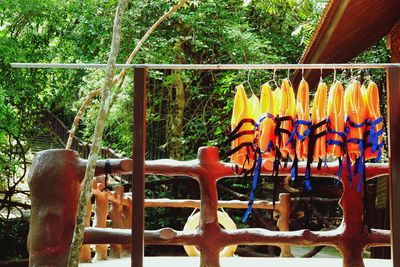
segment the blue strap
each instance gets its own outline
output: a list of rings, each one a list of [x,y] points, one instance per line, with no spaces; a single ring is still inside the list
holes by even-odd
[[[264,114],[266,115],[263,115],[259,118],[257,122],[255,122],[254,127],[254,131],[256,131],[260,125],[263,120],[269,117],[268,114]]]
[[[384,144],[383,140],[378,146],[378,154],[375,160],[375,162],[379,162],[381,158],[382,154],[382,149],[380,148],[382,148]]]
[[[364,126],[365,126],[368,121],[368,119],[367,119],[362,122],[358,124],[352,121],[348,115],[346,119],[348,121],[351,127],[356,128],[360,128]]]
[[[341,147],[345,146],[344,145],[344,142],[336,140],[330,139],[331,140],[327,140],[326,144],[329,145],[337,145]]]
[[[381,144],[378,144],[379,140],[379,136],[383,134],[383,130],[380,130],[378,131],[374,134],[371,150],[374,154],[378,148],[378,146]]]
[[[311,121],[299,120],[298,121],[296,121],[300,124],[298,125],[305,125],[309,127],[305,130],[305,131],[303,135],[301,135],[301,134],[297,132],[296,136],[297,136],[300,141],[303,142],[306,138],[307,137],[310,135],[311,130],[310,129],[310,125],[311,127],[312,123]]]
[[[297,157],[297,155],[296,155],[292,163],[291,172],[291,179],[292,181],[296,179],[298,176],[298,161],[299,161]]]
[[[373,121],[369,121],[368,123],[370,126],[369,136],[369,140],[368,140],[369,142],[373,142],[373,138],[374,139],[376,134],[377,134],[379,133],[375,133],[375,126],[383,121],[383,119],[384,118],[381,117],[377,118],[377,119]]]
[[[270,140],[266,149],[266,150],[264,151],[269,153],[271,149],[272,147],[273,149],[273,144],[272,140]]]
[[[344,132],[340,132],[328,127],[327,131],[330,133],[339,135],[343,140],[346,138],[346,133]]]
[[[255,196],[255,190],[257,186],[258,179],[260,176],[261,167],[262,161],[262,157],[261,152],[258,147],[256,150],[257,160],[256,165],[254,170],[254,174],[252,184],[250,195],[250,199],[248,205],[248,207],[243,218],[242,217],[242,222],[245,222],[250,214],[252,210],[252,206],[254,202]]]
[[[290,135],[288,140],[285,145],[287,146],[290,143],[294,140],[294,137],[297,133],[298,135],[297,129],[299,124],[297,120],[294,125],[294,127],[292,133]]]
[[[351,165],[350,156],[349,158],[348,152],[346,157],[347,173],[347,178],[350,184],[350,187],[352,187],[352,180]]]
[[[305,187],[307,191],[311,191],[312,189],[310,179],[310,169],[308,169],[310,168],[306,169],[306,173],[304,183]]]
[[[305,120],[297,120],[298,123],[302,125],[310,126],[312,123],[309,119],[309,121]]]
[[[374,153],[378,151],[378,155],[375,159],[375,163],[379,161],[382,155],[382,152],[381,147],[382,149],[384,143],[383,142],[379,143],[379,136],[383,134],[383,129],[382,129],[378,131],[375,130],[375,126],[384,121],[383,120],[383,119],[384,118],[380,117],[373,121],[368,120],[368,124],[370,127],[369,131],[366,132],[366,135],[368,135],[368,139],[367,146],[371,146],[371,152]]]
[[[309,127],[310,126],[312,122],[311,121],[301,120],[296,120],[293,130],[289,138],[289,139],[285,145],[287,146],[290,142],[292,142],[295,136],[302,142],[303,142],[310,133],[310,129],[308,127],[302,136],[298,131],[298,126],[301,125],[305,125]]]
[[[267,118],[269,118],[275,121],[275,116],[269,113],[266,113],[262,115],[261,116],[255,123],[254,121],[254,131],[258,130],[259,127],[262,122]]]

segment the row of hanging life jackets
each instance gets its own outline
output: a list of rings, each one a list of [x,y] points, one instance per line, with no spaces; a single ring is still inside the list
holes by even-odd
[[[314,161],[319,163],[319,168],[322,161],[331,156],[339,159],[340,167],[339,180],[341,175],[342,161],[347,156],[347,166],[359,165],[358,169],[362,172],[362,166],[366,160],[374,159],[378,162],[383,152],[382,127],[382,119],[379,106],[379,94],[377,85],[371,80],[367,87],[355,80],[351,81],[345,90],[339,81],[335,81],[329,89],[325,83],[319,82],[310,113],[309,85],[304,79],[300,82],[296,97],[293,89],[289,81],[285,78],[282,82],[281,88],[272,89],[268,83],[262,85],[260,100],[254,93],[248,98],[243,85],[237,86],[234,101],[229,139],[231,143],[231,149],[229,153],[231,161],[244,170],[263,166],[270,170],[272,165],[277,168],[276,161],[290,159],[297,166],[298,161],[307,160],[305,188],[311,190],[308,178],[310,174],[310,164]]]

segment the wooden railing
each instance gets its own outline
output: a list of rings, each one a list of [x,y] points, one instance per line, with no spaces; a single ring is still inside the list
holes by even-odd
[[[131,192],[124,192],[124,186],[114,186],[112,191],[104,190],[104,176],[94,180],[92,193],[95,201],[89,204],[86,216],[86,226],[89,226],[90,220],[92,216],[92,204],[95,204],[93,227],[100,229],[104,229],[107,224],[107,218],[111,218],[111,228],[130,229],[132,224],[132,196]],[[291,208],[290,194],[286,193],[279,194],[279,199],[275,204],[275,208],[272,202],[263,200],[258,200],[253,203],[253,209],[276,210],[279,214],[279,218],[277,221],[277,226],[280,231],[289,231],[289,220]],[[163,207],[168,208],[189,208],[200,209],[201,205],[201,200],[187,199],[145,199],[145,208]],[[123,254],[130,254],[129,246],[123,246],[118,244],[100,244],[96,245],[94,259],[99,260],[106,260],[109,255],[114,258],[119,257]],[[232,200],[228,201],[218,200],[218,208],[247,209],[248,205],[247,201]],[[89,245],[84,245],[81,250],[80,259],[81,262],[92,262],[91,252]],[[291,252],[290,245],[279,245],[282,257],[294,257]],[[108,245],[110,246],[110,253],[108,256],[107,249]]]
[[[364,224],[363,203],[363,192],[357,192],[356,186],[352,186],[346,178],[341,180],[344,191],[339,203],[343,211],[343,221],[337,229],[326,231],[311,231],[307,229],[296,231],[289,231],[288,219],[289,215],[289,196],[281,195],[280,202],[275,208],[280,214],[278,226],[281,231],[273,231],[257,228],[227,230],[220,228],[217,212],[218,208],[223,205],[232,207],[245,208],[248,203],[239,201],[219,202],[216,184],[218,180],[238,176],[233,170],[233,165],[219,160],[217,147],[204,147],[199,149],[197,159],[189,161],[161,160],[145,161],[145,174],[172,176],[188,176],[199,182],[201,197],[200,201],[187,200],[147,201],[147,206],[200,206],[200,221],[199,228],[189,232],[167,228],[144,231],[145,245],[195,245],[200,251],[200,266],[220,267],[220,251],[227,246],[247,244],[271,245],[289,248],[290,245],[311,246],[325,245],[334,247],[341,252],[344,267],[364,267],[363,252],[366,247],[390,246],[390,231],[378,229],[368,230]],[[32,214],[29,246],[31,263],[38,265],[65,266],[74,227],[80,187],[86,165],[86,160],[81,159],[71,150],[49,150],[38,154],[34,160],[30,174],[30,185],[32,200]],[[99,250],[106,248],[105,244],[112,244],[111,251],[117,256],[126,246],[131,244],[132,234],[129,223],[132,218],[132,209],[128,208],[131,204],[130,197],[124,197],[121,187],[115,188],[115,194],[103,191],[100,184],[96,182],[93,188],[98,208],[96,218],[106,218],[108,203],[112,202],[110,213],[114,229],[104,227],[99,220],[94,223],[99,227],[89,227],[85,229],[84,244],[97,244]],[[110,159],[111,173],[120,174],[132,172],[133,161],[129,159]],[[388,174],[388,164],[366,164],[367,180]],[[328,167],[318,170],[313,165],[313,175],[322,179],[326,177],[335,178],[338,170],[338,165],[328,163]],[[48,233],[60,232],[58,220],[63,220],[63,238],[54,240]],[[96,170],[96,176],[104,175],[104,161],[99,161]],[[256,200],[255,207],[271,208],[271,203]],[[291,172],[289,167],[281,170],[280,175],[287,175]],[[304,174],[306,165],[299,164],[299,174]],[[52,190],[42,190],[48,185],[51,180]],[[271,170],[263,168],[262,174],[270,174]],[[347,177],[346,168],[343,168],[343,177]],[[358,183],[358,177],[354,177],[353,183]],[[67,248],[55,252],[54,248],[63,248]],[[48,222],[44,218],[51,218]],[[53,216],[58,216],[57,221]]]
[[[48,125],[50,129],[53,133],[57,139],[62,145],[66,146],[69,136],[69,130],[67,126],[52,113],[46,110],[43,122]],[[71,149],[79,152],[82,158],[88,158],[89,153],[91,144],[90,144],[75,136],[74,135],[72,144]],[[100,147],[100,158],[123,158],[122,156],[110,148],[104,147]]]
[[[59,142],[64,146],[66,146],[69,136],[69,131],[70,131],[66,125],[52,113],[49,111],[45,111],[43,121],[44,124],[48,126]],[[91,144],[90,144],[75,136],[73,138],[71,149],[78,152],[82,158],[87,159],[89,155],[90,151]],[[106,147],[101,147],[100,150],[99,157],[103,159],[112,158],[123,158],[123,156],[119,154],[110,148]],[[132,174],[124,174],[120,176],[120,181],[127,182],[132,181]]]

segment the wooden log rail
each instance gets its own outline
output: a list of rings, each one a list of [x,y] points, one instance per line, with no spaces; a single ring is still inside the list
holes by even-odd
[[[112,191],[105,190],[104,177],[97,177],[93,182],[93,186],[92,193],[95,197],[96,211],[95,231],[100,231],[101,235],[107,223],[107,215],[110,216],[112,228],[126,229],[131,228],[132,218],[131,210],[132,210],[132,192],[124,193],[124,186],[114,186]],[[263,200],[255,200],[252,208],[257,209],[276,210],[280,215],[276,225],[280,231],[289,231],[289,217],[291,208],[290,197],[289,193],[283,193],[279,195],[279,199],[275,204],[275,208],[272,202]],[[145,199],[145,207],[191,208],[199,209],[201,206],[201,200],[185,199]],[[119,258],[123,254],[130,254],[129,246],[121,246],[119,241],[115,241],[104,244],[96,242],[90,244],[96,244],[95,254],[94,258],[97,260],[107,260],[108,256],[107,251],[107,245],[110,244],[110,256],[113,258]],[[218,208],[224,208],[247,209],[248,205],[248,201],[233,200],[225,201],[218,201]],[[80,262],[91,262],[91,253],[89,245],[83,245],[80,254]],[[286,244],[281,244],[281,256],[286,257],[292,257],[290,246]],[[86,215],[86,226],[89,226],[90,222],[92,207],[93,202],[88,205],[88,211]],[[109,207],[108,203],[111,203],[111,209],[109,212]]]
[[[253,228],[234,230],[225,230],[220,227],[217,216],[217,208],[223,204],[244,206],[242,202],[219,203],[216,186],[217,181],[224,178],[238,176],[233,171],[232,164],[220,162],[217,147],[201,147],[196,160],[186,161],[164,160],[146,161],[145,168],[146,173],[169,176],[190,176],[199,182],[201,195],[200,206],[200,224],[199,229],[186,233],[168,228],[144,232],[145,244],[166,245],[196,245],[201,253],[200,266],[219,266],[219,251],[226,246],[234,244],[265,244],[282,246],[297,245],[309,246],[324,245],[336,247],[343,255],[343,267],[364,267],[362,256],[364,248],[376,246],[390,246],[390,231],[374,229],[369,233],[363,223],[363,192],[357,192],[356,187],[359,177],[353,177],[353,187],[345,178],[341,180],[344,191],[339,203],[343,210],[343,221],[337,229],[323,232],[314,232],[309,230],[289,231],[289,226],[283,231],[275,231]],[[30,264],[40,266],[46,265],[57,266],[64,266],[67,257],[76,215],[77,198],[87,161],[79,158],[78,154],[70,150],[50,150],[39,153],[33,161],[29,176],[32,200],[32,223],[29,235],[28,247],[30,254]],[[130,244],[132,236],[130,229],[88,227],[85,231],[84,243],[89,244]],[[127,159],[112,159],[111,170],[114,175],[132,172],[132,161]],[[366,170],[368,180],[388,173],[388,164],[367,164]],[[335,178],[339,167],[329,163],[328,168],[312,169],[312,176]],[[104,175],[104,161],[99,161],[95,175]],[[288,221],[290,210],[281,210],[280,221]],[[290,167],[280,170],[280,175],[289,175]],[[59,230],[61,224],[63,235],[52,238]],[[305,165],[299,165],[299,174],[304,173]],[[42,190],[51,182],[53,190]],[[103,202],[108,204],[109,196],[106,192]],[[343,168],[342,178],[347,177],[346,168]],[[197,207],[198,201],[186,203]],[[262,174],[269,174],[272,172],[266,168]],[[269,205],[269,203],[260,201],[257,205]],[[184,202],[176,200],[173,205]],[[151,200],[147,205],[156,205]],[[102,193],[101,186],[98,191]]]
[[[344,189],[342,197],[339,203],[343,210],[343,221],[339,228],[331,231],[321,232],[313,232],[306,229],[293,232],[276,232],[263,229],[242,229],[234,231],[226,231],[220,228],[217,219],[218,200],[216,187],[216,183],[219,179],[237,176],[234,172],[232,164],[220,162],[216,147],[204,147],[199,149],[197,160],[187,161],[163,160],[145,161],[146,174],[152,174],[170,176],[189,176],[199,181],[201,194],[201,220],[199,230],[192,233],[184,233],[167,228],[156,231],[145,231],[145,238],[146,244],[158,244],[195,245],[201,249],[201,266],[219,266],[219,252],[224,246],[236,244],[302,245],[306,246],[325,245],[336,247],[343,254],[343,266],[363,266],[362,253],[365,248],[375,246],[390,246],[390,231],[373,229],[369,234],[363,223],[363,192],[357,192],[356,187],[359,177],[357,176],[353,178],[354,187],[345,178],[341,180]],[[388,164],[367,164],[366,170],[367,174],[367,179],[371,179],[388,174]],[[337,177],[338,167],[335,163],[330,163],[327,168],[317,170],[314,164],[312,174],[313,176],[335,178]],[[101,242],[101,234],[96,232],[96,229],[87,229],[85,236],[85,242]],[[120,232],[112,230],[103,241],[117,241],[122,242],[122,237],[127,235],[126,231]],[[290,167],[280,170],[281,176],[290,174]],[[299,164],[299,173],[305,173],[305,165]],[[271,174],[271,169],[263,168],[263,174]],[[343,167],[343,177],[347,177],[347,170]],[[129,243],[130,238],[124,240]]]

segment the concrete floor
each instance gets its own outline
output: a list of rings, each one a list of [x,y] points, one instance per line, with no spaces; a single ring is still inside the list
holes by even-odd
[[[243,267],[245,266],[258,267],[272,266],[277,267],[322,267],[338,267],[342,266],[342,262],[340,258],[260,258],[238,257],[232,257],[228,258],[221,258],[221,267]],[[191,267],[199,266],[199,257],[145,257],[144,262],[145,267]],[[130,258],[122,258],[120,259],[111,259],[106,261],[81,264],[78,266],[85,267],[117,267],[130,266]],[[393,267],[391,260],[369,259],[364,259],[365,267]]]

